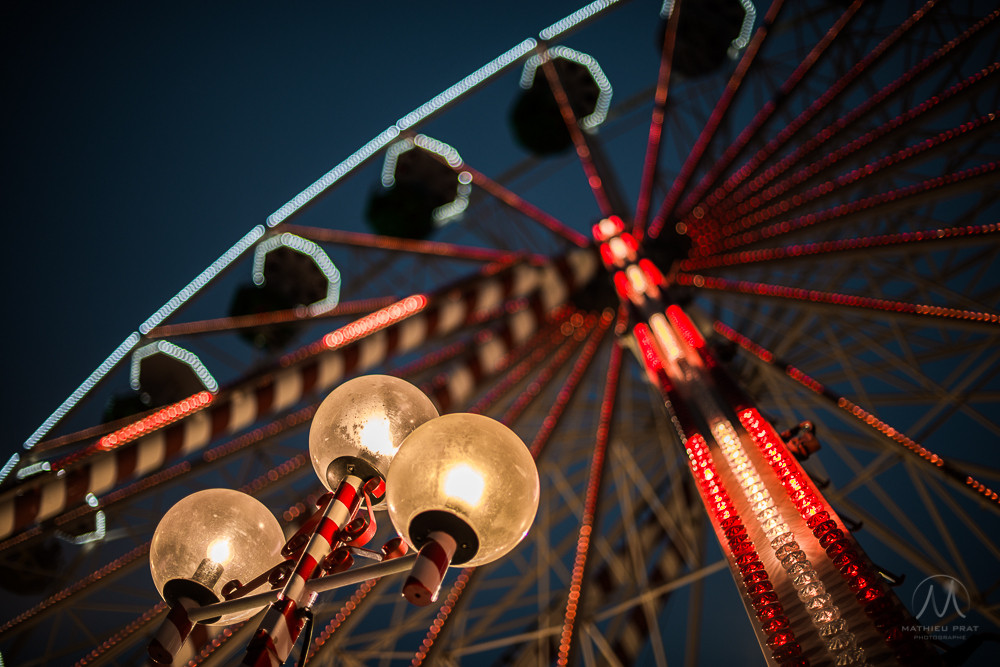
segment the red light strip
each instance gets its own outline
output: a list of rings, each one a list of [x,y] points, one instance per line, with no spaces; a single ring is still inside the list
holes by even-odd
[[[675,283],[705,289],[834,305],[867,310],[892,312],[912,315],[995,324],[1000,323],[1000,315],[991,313],[866,297],[745,281],[735,281],[716,277],[679,273],[674,276]]]
[[[1000,224],[993,224],[934,229],[898,233],[869,237],[861,237],[744,251],[681,261],[678,268],[684,272],[775,261],[862,250],[897,247],[909,244],[931,244],[952,240],[1000,233]]]
[[[699,493],[710,515],[724,537],[731,558],[739,572],[745,594],[750,601],[756,614],[756,625],[767,637],[766,643],[774,659],[784,665],[786,660],[798,659],[793,665],[809,666],[808,659],[799,657],[803,649],[796,639],[788,617],[774,590],[768,574],[737,510],[719,475],[704,437],[696,433],[685,442],[691,471],[696,481]]]
[[[802,517],[851,591],[855,593],[855,598],[886,642],[897,653],[918,655],[925,648],[904,625],[907,619],[886,591],[874,566],[864,554],[858,552],[854,543],[839,527],[829,511],[825,510],[811,483],[772,426],[753,407],[739,411],[740,421],[780,481]]]
[[[564,666],[568,664],[578,608],[583,590],[583,580],[591,542],[591,538],[596,518],[600,487],[606,460],[606,453],[620,372],[622,355],[622,348],[615,344],[611,349],[611,355],[608,366],[604,393],[601,405],[595,445],[590,470],[574,563],[556,662],[557,665]]]
[[[854,0],[779,88],[771,99],[761,108],[750,122],[730,144],[721,156],[713,162],[712,166],[695,188],[685,199],[678,213],[678,218],[685,218],[690,211],[705,195],[709,188],[713,186],[755,136],[772,117],[834,41],[854,17],[865,0]]]
[[[706,343],[700,332],[684,311],[678,305],[671,305],[666,310],[666,314],[669,320],[688,344],[699,353],[703,360],[707,362],[711,360],[711,357],[706,355]]]
[[[208,406],[213,401],[213,393],[206,391],[202,391],[188,398],[173,404],[125,427],[100,438],[96,444],[96,448],[103,451],[109,451],[117,447],[132,441],[148,433],[196,412]],[[76,457],[71,457],[64,462],[69,464]],[[61,467],[65,463],[61,461],[56,467]]]
[[[498,262],[509,262],[525,257],[523,253],[432,241],[407,239],[364,233],[285,224],[281,226],[284,231],[318,242],[404,252],[473,261]],[[532,254],[532,258],[542,258]]]
[[[427,296],[417,294],[406,298],[348,324],[324,336],[321,343],[328,349],[337,349],[409,317],[425,308],[428,302]]]
[[[593,194],[603,215],[610,216],[614,212],[595,164],[585,137],[580,127],[552,59],[544,43],[540,43],[536,50],[541,62],[544,74],[557,103],[565,125],[571,137],[581,164]]]
[[[936,4],[937,0],[930,0],[901,24],[887,37],[860,60],[821,95],[817,97],[807,109],[801,113],[790,123],[786,125],[761,149],[757,153],[710,195],[705,200],[706,207],[713,208],[743,182],[745,178],[756,170],[764,163],[820,112],[827,108],[832,100],[842,93],[856,78],[877,60]]]
[[[255,327],[287,322],[312,321],[369,312],[389,305],[396,300],[391,297],[364,299],[347,302],[340,302],[337,306],[318,315],[303,314],[303,308],[297,308],[264,313],[229,317],[174,324],[159,325],[146,335],[151,339],[158,339]]]
[[[938,148],[950,141],[964,137],[968,133],[980,130],[997,120],[996,114],[991,113],[885,156],[864,166],[853,169],[832,179],[814,186],[788,200],[783,200],[765,207],[768,201],[776,200],[795,184],[787,181],[767,189],[761,196],[755,196],[726,213],[713,215],[713,221],[721,226],[721,236],[728,236],[750,228],[759,226],[777,217],[864,179],[881,177],[879,172]],[[818,162],[810,165],[796,175],[796,180],[805,180],[825,169],[832,155],[842,151],[835,151]]]
[[[470,167],[466,164],[462,164],[456,171],[465,171],[471,174],[473,184],[477,185],[493,196],[530,218],[541,224],[551,231],[579,247],[585,247],[589,244],[586,236],[568,226],[559,220],[526,201],[500,184],[494,181],[482,173]],[[541,256],[535,261],[544,262],[548,261],[547,257]]]
[[[682,6],[680,2],[675,2],[672,11],[666,24],[654,100],[654,105],[650,125],[640,184],[640,189],[634,216],[633,233],[639,240],[643,237],[648,217],[660,151],[662,132],[669,89],[670,78],[678,24]]]
[[[789,377],[835,404],[841,409],[855,417],[859,421],[883,435],[890,441],[929,464],[941,470],[950,478],[972,493],[978,499],[994,510],[1000,510],[1000,494],[913,440],[900,431],[884,422],[843,396],[839,396],[814,379],[798,369],[775,358],[772,353],[720,322],[715,322],[714,330],[729,340],[736,343],[762,360],[783,370]]]
[[[885,86],[850,112],[803,142],[793,151],[738,190],[732,199],[737,203],[744,200],[752,193],[758,191],[800,161],[807,155],[827,145],[833,137],[881,104],[907,84],[915,80],[918,76],[1000,16],[999,10],[991,13],[950,41],[891,83]],[[997,70],[995,64],[980,72],[895,119],[900,122],[914,118],[908,114],[915,113],[919,114],[980,80],[984,76]],[[896,120],[882,127],[887,130],[896,128]],[[866,143],[881,135],[881,133],[866,139],[862,138]],[[872,132],[880,132],[880,127]]]
[[[996,171],[1000,163],[995,162],[979,165],[959,172],[946,174],[895,190],[882,193],[813,213],[807,214],[786,220],[758,229],[712,241],[706,241],[702,246],[692,249],[692,256],[705,256],[748,245],[767,239],[796,232],[822,224],[840,221],[862,211],[870,211],[881,206],[906,204],[907,199],[932,194],[941,195],[943,190],[960,185],[970,187],[974,179],[986,177]]]
[[[695,171],[700,164],[710,143],[726,115],[746,75],[772,26],[780,13],[784,0],[772,0],[767,13],[741,57],[739,62],[686,159],[652,222],[649,227],[648,234],[651,238],[656,238],[660,233],[668,218],[672,216],[676,206],[687,187]]]

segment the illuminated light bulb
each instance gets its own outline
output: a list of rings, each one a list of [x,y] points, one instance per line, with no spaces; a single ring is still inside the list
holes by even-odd
[[[626,267],[626,275],[634,291],[640,294],[647,294],[650,290],[650,286],[646,281],[645,276],[641,269],[633,264]]]
[[[838,608],[832,606],[830,607],[824,607],[817,610],[813,610],[811,613],[813,623],[820,628],[821,635],[824,628],[840,619],[840,613]]]
[[[285,540],[279,523],[264,505],[249,495],[231,489],[210,489],[197,492],[184,498],[167,511],[157,526],[150,544],[149,558],[152,578],[162,597],[173,606],[183,597],[203,605],[221,601],[221,588],[233,579],[246,583],[282,561],[280,552]],[[201,622],[209,625],[233,623],[250,617],[258,610],[252,609]]]
[[[623,231],[624,225],[620,218],[616,216],[610,216],[612,217],[603,219],[592,227],[592,233],[595,239],[599,241],[605,241]]]
[[[634,252],[630,252],[630,250],[626,244],[621,238],[616,236],[610,239],[607,243],[607,245],[610,249],[614,260],[614,264],[619,267],[624,266],[626,260],[635,258],[634,257]],[[628,256],[632,254],[632,258]]]
[[[207,558],[223,566],[227,564],[233,554],[229,540],[220,539],[212,542],[207,549]]]
[[[807,562],[806,556],[804,552],[800,550],[797,550],[788,552],[783,556],[779,557],[783,569],[789,569],[793,564],[801,562]]]
[[[822,625],[819,629],[819,635],[825,639],[840,633],[847,631],[847,625],[846,621],[838,617]]]
[[[805,601],[819,596],[825,593],[826,589],[821,583],[815,582],[803,586],[798,589],[797,593],[801,601]]]
[[[451,468],[443,477],[443,487],[446,494],[452,497],[457,498],[471,506],[478,506],[481,500],[485,486],[485,481],[480,473],[469,465],[462,463]]]
[[[669,325],[664,314],[656,313],[649,318],[649,323],[657,342],[670,359],[675,360],[683,356],[683,354],[673,334],[670,330]]]
[[[454,413],[432,419],[414,430],[401,444],[390,467],[386,482],[389,517],[397,530],[411,546],[419,550],[433,531],[445,532],[458,542],[451,564],[482,565],[505,555],[522,540],[533,522],[539,501],[539,480],[533,458],[525,445],[512,430],[492,419],[478,414]]]
[[[771,547],[776,550],[785,545],[790,543],[795,544],[794,536],[788,529],[787,525],[782,523],[777,527],[784,528],[784,530],[771,540]]]
[[[805,601],[806,608],[811,611],[815,610],[832,605],[832,596],[828,593],[824,593],[812,597]]]
[[[335,490],[346,474],[354,474],[366,480],[376,476],[384,479],[388,473],[389,464],[403,440],[418,426],[439,415],[431,400],[412,384],[398,378],[382,375],[370,375],[356,378],[340,385],[324,399],[317,411],[310,428],[309,439],[310,458],[317,474],[327,489]],[[376,507],[384,508],[384,500],[378,500]]]

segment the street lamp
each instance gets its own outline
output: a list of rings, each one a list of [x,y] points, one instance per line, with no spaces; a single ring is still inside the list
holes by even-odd
[[[330,491],[317,502],[318,511],[286,542],[270,510],[248,495],[225,489],[205,490],[184,498],[166,513],[157,528],[149,555],[154,584],[172,608],[148,650],[154,662],[169,663],[181,648],[195,622],[224,625],[246,618],[267,606],[268,611],[248,647],[245,665],[280,665],[286,661],[319,592],[393,573],[409,571],[402,593],[413,604],[426,605],[435,600],[448,565],[480,566],[504,556],[524,538],[534,519],[539,501],[539,481],[533,458],[517,434],[495,420],[477,414],[439,414],[430,400],[413,385],[394,377],[375,375],[356,378],[337,387],[319,406],[308,434],[311,460],[320,480]],[[376,532],[374,510],[386,508],[399,537],[390,540],[379,550],[364,549]],[[370,558],[375,563],[352,569],[355,556]]]

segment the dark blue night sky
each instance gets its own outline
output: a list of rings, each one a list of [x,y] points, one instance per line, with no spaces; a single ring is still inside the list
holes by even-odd
[[[517,2],[486,6],[452,2],[359,4],[303,2],[279,7],[271,3],[101,3],[84,7],[71,3],[24,3],[4,9],[0,28],[3,53],[2,192],[8,237],[2,276],[8,294],[2,344],[7,362],[3,406],[5,452],[13,451],[128,334],[249,229],[393,121],[523,39],[575,9],[577,2]],[[340,228],[360,225],[350,219],[338,221]]]

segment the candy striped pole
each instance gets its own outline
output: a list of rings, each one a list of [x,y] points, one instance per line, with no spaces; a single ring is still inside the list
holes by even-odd
[[[172,664],[194,627],[194,622],[188,617],[188,609],[199,606],[197,602],[186,598],[179,598],[177,605],[171,608],[148,647],[148,654],[152,663],[159,665],[168,665]]]
[[[420,548],[415,561],[402,589],[403,596],[411,603],[418,606],[426,606],[437,600],[439,590],[445,574],[457,547],[455,539],[446,533],[439,531],[432,531],[428,537],[428,541]]]
[[[287,659],[302,629],[304,619],[300,611],[309,607],[315,594],[306,584],[317,572],[319,564],[335,547],[336,534],[354,518],[363,497],[361,490],[363,482],[359,477],[348,474],[340,484],[332,498],[322,510],[323,514],[310,541],[306,547],[276,602],[272,604],[250,644],[243,664],[258,667],[280,667]]]

